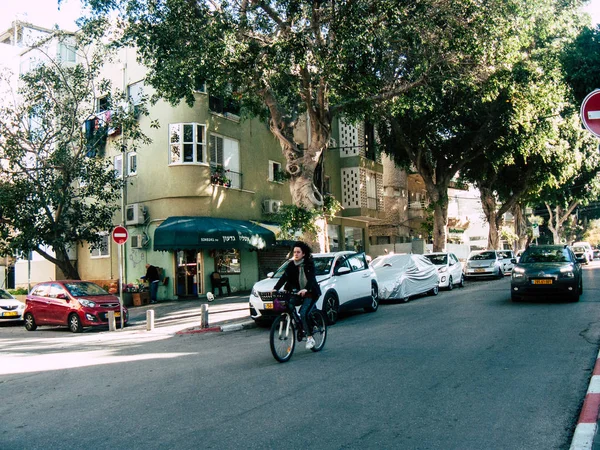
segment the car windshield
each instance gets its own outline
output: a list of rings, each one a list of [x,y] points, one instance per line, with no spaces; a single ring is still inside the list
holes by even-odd
[[[584,253],[586,250],[582,247],[574,247],[572,248],[573,252],[578,253],[576,252]]]
[[[468,259],[473,260],[485,260],[496,259],[496,255],[494,251],[490,251],[486,252],[484,252],[477,254],[473,255]]]
[[[445,254],[431,254],[427,255],[423,255],[430,260],[433,264],[438,265],[446,265],[448,260],[447,255]]]
[[[322,257],[315,257],[313,258],[315,266],[315,276],[325,275],[329,274],[333,263],[334,257],[332,256],[324,256]],[[274,278],[280,278],[283,274],[287,265],[292,262],[289,260],[282,264],[272,277]]]
[[[74,282],[72,283],[64,283],[65,287],[73,297],[95,296],[106,295],[111,295],[99,286],[93,283],[89,282]]]
[[[11,299],[13,298],[9,293],[5,291],[0,289],[0,299]]]
[[[570,262],[570,258],[567,250],[562,248],[554,249],[550,249],[530,248],[524,252],[519,261],[520,264],[525,263],[554,262]]]

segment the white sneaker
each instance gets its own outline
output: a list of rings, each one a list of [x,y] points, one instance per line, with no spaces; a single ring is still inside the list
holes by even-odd
[[[312,336],[307,338],[306,347],[306,349],[310,350],[311,349],[315,346],[315,341],[313,337]]]

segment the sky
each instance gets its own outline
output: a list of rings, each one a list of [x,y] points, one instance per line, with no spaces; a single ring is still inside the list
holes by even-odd
[[[51,28],[56,24],[65,30],[72,31],[76,31],[75,19],[80,16],[81,0],[63,0],[59,11],[57,0],[0,0],[0,11],[2,11],[0,22],[0,30],[5,30],[9,28],[12,21],[17,17],[40,26]],[[600,23],[600,0],[591,0],[587,7],[583,8],[592,16],[593,23]]]

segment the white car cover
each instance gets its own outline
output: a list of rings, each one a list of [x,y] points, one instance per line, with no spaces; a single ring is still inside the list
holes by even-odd
[[[402,299],[427,292],[437,286],[439,282],[438,273],[436,266],[423,256],[418,254],[392,254],[378,257],[372,261],[371,266],[376,271],[379,288],[379,299]]]

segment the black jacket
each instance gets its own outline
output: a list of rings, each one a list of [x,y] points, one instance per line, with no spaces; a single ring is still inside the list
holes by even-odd
[[[299,281],[299,266],[296,266],[293,260],[290,260],[281,278],[277,282],[274,288],[276,290],[280,289],[281,287],[285,285],[285,290],[289,291],[300,290]],[[316,300],[320,297],[321,293],[320,287],[316,279],[315,272],[315,267],[313,262],[311,259],[309,262],[305,262],[304,268],[307,281],[305,288],[312,298]]]

